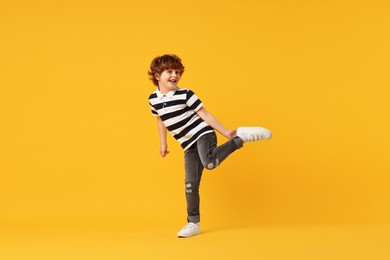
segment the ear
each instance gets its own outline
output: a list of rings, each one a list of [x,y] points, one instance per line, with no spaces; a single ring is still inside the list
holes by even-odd
[[[156,73],[155,75],[155,79],[160,80],[160,74]]]

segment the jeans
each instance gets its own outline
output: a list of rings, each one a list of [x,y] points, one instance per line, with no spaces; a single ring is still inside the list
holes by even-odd
[[[232,153],[243,146],[242,140],[238,137],[236,137],[217,147],[217,138],[215,132],[201,136],[198,141],[185,151],[184,155],[185,167],[185,190],[187,206],[187,222],[198,223],[200,220],[200,211],[199,207],[200,205],[199,188],[203,170],[204,168],[211,170],[215,168],[219,165]]]

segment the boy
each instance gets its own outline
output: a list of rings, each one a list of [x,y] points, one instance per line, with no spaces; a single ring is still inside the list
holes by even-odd
[[[179,57],[175,55],[164,55],[155,58],[152,62],[148,73],[153,83],[158,88],[148,97],[152,115],[157,117],[157,122],[160,139],[160,154],[163,158],[169,153],[167,143],[167,130],[171,133],[175,139],[179,141],[184,151],[185,163],[185,190],[187,206],[187,220],[188,224],[183,227],[176,236],[181,237],[189,237],[200,234],[199,189],[203,168],[210,170],[216,167],[233,152],[242,147],[244,142],[270,139],[272,135],[270,131],[264,128],[258,127],[241,127],[236,130],[230,130],[226,128],[211,114],[204,108],[202,103],[198,97],[189,89],[179,88],[178,84],[184,71],[184,67]],[[218,147],[217,148],[216,130],[230,140]]]

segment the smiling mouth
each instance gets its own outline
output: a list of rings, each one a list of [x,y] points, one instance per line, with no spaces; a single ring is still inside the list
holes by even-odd
[[[178,82],[177,81],[176,79],[172,79],[170,80],[169,81],[169,82],[174,83]]]

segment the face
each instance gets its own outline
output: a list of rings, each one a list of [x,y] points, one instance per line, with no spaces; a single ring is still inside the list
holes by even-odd
[[[169,70],[164,70],[161,74],[156,76],[156,78],[158,81],[159,88],[160,92],[165,94],[166,93],[172,90],[173,90],[177,89],[177,85],[180,80],[181,76],[180,70],[174,69],[167,69]]]

